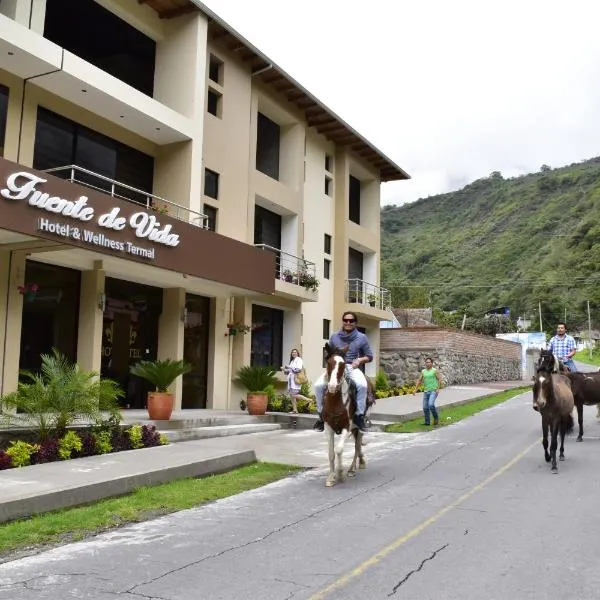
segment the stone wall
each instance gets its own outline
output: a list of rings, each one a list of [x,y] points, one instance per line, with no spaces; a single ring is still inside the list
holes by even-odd
[[[434,359],[434,364],[440,371],[445,385],[469,384],[491,381],[522,380],[521,363],[521,347],[519,343],[498,339],[488,336],[451,329],[420,327],[395,329],[382,329],[380,343],[380,366],[394,385],[415,382],[424,366],[425,358],[429,356]]]

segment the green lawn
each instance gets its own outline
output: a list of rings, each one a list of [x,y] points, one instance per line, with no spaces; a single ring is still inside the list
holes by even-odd
[[[531,390],[531,386],[524,386],[504,391],[488,396],[454,407],[438,407],[440,419],[440,426],[445,426],[450,425],[500,403],[508,399],[520,394]],[[432,426],[425,426],[423,423],[424,419],[421,415],[419,418],[413,419],[391,424],[385,427],[385,432],[400,433],[408,433],[428,431],[432,429]]]
[[[129,523],[143,521],[166,514],[200,505],[265,485],[299,471],[301,467],[262,462],[258,462],[222,474],[199,478],[190,478],[150,487],[142,487],[129,494],[96,502],[92,504],[38,515],[31,518],[0,524],[0,555],[6,555],[14,551],[44,545],[79,540],[91,534],[97,533]]]
[[[592,358],[590,359],[589,350],[584,350],[579,352],[574,356],[574,360],[587,364],[598,366],[600,366],[600,352],[596,351],[593,352]]]

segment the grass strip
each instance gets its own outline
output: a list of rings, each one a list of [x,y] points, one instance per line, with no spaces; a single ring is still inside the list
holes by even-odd
[[[576,361],[587,364],[596,366],[600,366],[600,353],[594,350],[592,357],[590,358],[588,349],[577,353],[574,357]]]
[[[447,426],[471,416],[479,412],[503,402],[515,396],[531,390],[531,386],[524,386],[516,388],[510,389],[465,403],[454,407],[437,407],[440,419],[439,426]],[[408,433],[430,431],[434,427],[424,425],[423,416],[418,418],[412,419],[387,425],[384,431],[394,433]]]
[[[148,520],[162,515],[197,506],[259,487],[278,480],[298,471],[301,467],[265,462],[257,462],[225,473],[201,478],[188,478],[154,486],[142,487],[126,495],[107,499],[83,506],[45,513],[0,525],[0,556],[11,552],[44,545],[75,541],[85,537],[130,523]]]

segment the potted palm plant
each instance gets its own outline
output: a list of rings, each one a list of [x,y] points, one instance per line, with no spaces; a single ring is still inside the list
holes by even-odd
[[[141,361],[137,363],[130,368],[130,372],[134,375],[146,380],[156,388],[154,392],[148,392],[147,401],[147,408],[150,420],[169,420],[173,411],[174,398],[173,394],[169,393],[168,389],[177,377],[191,371],[191,365],[181,360],[168,360],[145,361]]]
[[[265,415],[268,403],[268,395],[267,391],[269,387],[275,385],[277,380],[275,370],[269,366],[252,366],[246,365],[241,367],[237,372],[237,379],[241,385],[247,389],[247,407],[249,415]]]

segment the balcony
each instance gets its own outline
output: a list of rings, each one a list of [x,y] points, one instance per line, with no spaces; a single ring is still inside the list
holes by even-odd
[[[108,195],[114,198],[118,198],[168,216],[204,229],[208,229],[208,216],[160,197],[138,189],[75,165],[68,165],[45,170],[45,172],[73,183],[81,185]]]
[[[275,291],[277,295],[298,301],[314,302],[318,301],[318,291],[319,281],[316,277],[316,270],[315,263],[285,252],[281,250],[265,244],[255,244],[256,248],[270,252],[275,255]]]
[[[388,320],[391,308],[391,295],[389,290],[371,283],[358,279],[346,279],[345,298],[345,306],[344,310],[349,310],[368,318],[379,320]]]

